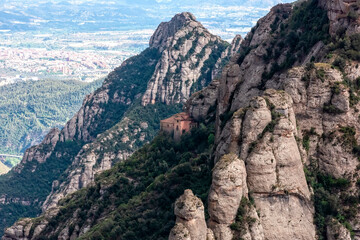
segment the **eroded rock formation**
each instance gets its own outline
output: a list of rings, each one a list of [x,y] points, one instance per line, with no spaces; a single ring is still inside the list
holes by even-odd
[[[192,191],[188,189],[189,190],[185,190],[183,195],[176,200],[175,207],[176,223],[175,227],[171,230],[170,234],[169,239],[174,240],[180,239],[183,240],[187,239],[194,240],[207,240],[208,231],[205,220],[204,210],[204,206],[201,200],[194,195]]]

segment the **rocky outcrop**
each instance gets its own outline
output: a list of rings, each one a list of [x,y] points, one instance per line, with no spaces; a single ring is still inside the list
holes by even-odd
[[[263,96],[253,98],[250,102],[250,106],[244,109],[239,109],[224,127],[219,141],[223,143],[218,146],[216,153],[223,162],[221,154],[231,153],[244,159],[246,166],[246,179],[245,186],[251,194],[260,215],[255,215],[254,219],[259,219],[256,236],[265,239],[315,239],[315,227],[313,223],[313,210],[311,206],[310,193],[306,182],[299,148],[295,138],[297,134],[295,116],[291,97],[286,92],[269,89],[264,92]],[[228,228],[228,237],[225,231],[220,231],[223,235],[218,239],[232,239],[231,232]],[[211,192],[209,202],[209,212],[211,209]],[[226,203],[227,207],[236,205]],[[242,199],[238,195],[237,202]],[[213,229],[216,236],[218,231]],[[231,212],[222,207],[224,211]],[[287,209],[286,212],[280,209]]]
[[[159,48],[161,52],[163,50],[167,47],[169,42],[171,42],[174,35],[191,21],[196,21],[196,20],[195,16],[191,13],[187,12],[183,12],[185,13],[178,14],[174,16],[170,22],[164,22],[160,23],[160,24],[151,38],[149,44],[150,47]]]
[[[169,104],[179,103],[183,103],[188,99],[195,89],[199,90],[209,84],[212,79],[206,75],[208,71],[212,71],[213,66],[209,65],[209,57],[219,59],[229,44],[223,41],[218,37],[213,35],[198,22],[192,14],[188,13],[177,14],[170,22],[160,24],[150,41],[150,47],[160,48],[161,54],[161,58],[157,65],[154,73],[148,84],[147,90],[142,98],[142,105],[144,106],[158,102]]]
[[[7,240],[23,239],[27,239],[26,235],[27,236],[29,236],[31,227],[32,226],[31,219],[24,219],[20,221],[18,221],[18,223],[10,228],[7,229],[2,239]]]
[[[347,229],[335,219],[331,219],[328,224],[327,229],[327,239],[330,240],[351,240],[351,235],[348,229]]]
[[[190,116],[195,120],[199,122],[213,120],[215,116],[216,105],[217,101],[217,93],[219,84],[219,80],[214,80],[204,89],[191,95],[191,96],[184,106],[184,110],[189,113]]]
[[[213,170],[212,183],[208,200],[210,220],[209,221],[209,226],[213,231],[216,239],[230,240],[234,238],[231,231],[230,226],[234,221],[242,198],[247,196],[248,192],[246,181],[246,171],[244,162],[237,158],[236,154],[230,154],[222,157],[220,161],[218,161]]]
[[[359,18],[360,8],[359,10],[360,4],[357,0],[319,0],[319,4],[323,7],[328,10],[328,17],[330,21],[330,32],[333,36],[342,32],[346,32],[349,35],[360,32]]]
[[[232,57],[238,55],[241,51],[241,42],[242,44],[244,39],[240,36],[242,35],[236,35],[234,39],[232,40],[231,45],[229,45],[225,51],[221,54],[221,58],[218,59],[213,70],[212,71],[212,78],[214,79],[218,79],[221,75],[222,71],[224,67],[229,61]]]
[[[266,48],[269,39],[274,39],[274,21],[284,21],[278,14],[291,14],[292,6],[285,4],[273,8],[269,14],[259,21],[257,25],[243,42],[242,47],[247,48],[249,53],[235,56],[223,70],[218,88],[216,120],[216,133],[214,157],[216,164],[222,163],[224,157],[232,156],[244,162],[246,179],[242,187],[248,190],[242,197],[253,199],[255,212],[254,217],[258,223],[255,235],[251,235],[251,225],[242,226],[241,238],[250,239],[316,239],[316,228],[314,222],[314,209],[311,192],[304,174],[304,166],[310,168],[315,164],[317,168],[312,170],[316,173],[348,181],[350,187],[337,192],[338,196],[345,194],[356,198],[358,192],[354,184],[358,181],[359,169],[354,147],[358,144],[360,130],[357,121],[359,106],[358,101],[353,101],[357,96],[349,85],[343,84],[343,80],[354,81],[359,75],[354,63],[350,63],[343,72],[331,66],[331,60],[325,58],[326,48],[321,42],[314,45],[310,51],[285,71],[280,71],[268,77],[268,73],[274,65],[274,59],[266,60],[266,55],[270,48]],[[218,209],[214,210],[213,186],[209,194],[209,224],[217,239],[231,239],[239,234],[235,214],[242,196],[235,197],[236,203],[227,204],[225,200],[221,201],[224,205],[218,205]],[[327,8],[330,19],[330,34],[337,34],[339,26],[348,26],[346,33],[350,35],[357,31],[352,22],[347,22],[339,16],[333,18],[334,14],[352,10],[336,8],[353,6],[356,1],[319,1]],[[340,224],[336,230],[329,225],[327,229],[328,237],[335,236],[346,239],[349,235]],[[215,222],[213,216],[222,212],[233,213],[225,222],[224,228],[220,228],[219,220]],[[349,222],[354,231],[355,237],[358,230],[358,222],[355,217],[348,217]],[[204,101],[192,101],[189,109],[198,109]],[[319,59],[320,63],[308,64],[315,56]],[[358,202],[352,208],[357,215]],[[226,187],[227,183],[221,183],[217,188]],[[232,221],[235,225],[232,229],[228,227]],[[241,210],[247,209],[248,215],[252,208],[248,207]],[[345,2],[351,5],[340,5]],[[235,194],[239,188],[231,192]],[[225,172],[221,176],[228,176]],[[215,164],[214,175],[217,168]]]
[[[66,179],[62,181],[54,181],[52,185],[52,192],[47,197],[42,206],[42,210],[45,211],[51,208],[56,208],[59,201],[66,196],[77,191],[78,190],[92,184],[96,174],[109,169],[118,161],[123,161],[133,153],[130,150],[121,148],[115,146],[127,143],[125,139],[127,135],[124,133],[130,122],[128,118],[124,118],[122,121],[106,132],[98,136],[96,140],[88,144],[84,145],[72,162],[70,167],[65,172]],[[139,134],[130,137],[140,139],[141,135],[147,127],[147,124],[142,124],[143,128],[138,129]],[[114,141],[118,138],[124,139],[118,143]],[[109,146],[113,146],[110,151]]]
[[[111,168],[117,162],[126,160],[139,145],[148,142],[153,136],[149,134],[150,127],[148,122],[143,119],[136,120],[132,118],[124,117],[120,122],[110,129],[99,135],[97,137],[94,141],[83,146],[72,162],[70,167],[66,171],[64,175],[68,177],[62,181],[53,181],[52,191],[48,196],[42,206],[44,212],[49,209],[57,206],[58,202],[64,197],[81,189],[90,185],[94,182],[95,175]]]
[[[281,78],[285,91],[289,93],[294,101],[294,111],[297,117],[297,121],[299,126],[305,133],[310,131],[313,127],[312,141],[309,147],[308,156],[319,160],[319,167],[323,171],[332,175],[338,178],[348,176],[356,172],[356,156],[349,150],[349,146],[343,144],[339,144],[343,136],[340,127],[354,127],[357,133],[360,131],[356,118],[356,108],[349,108],[349,89],[337,85],[342,79],[342,75],[338,70],[332,69],[330,65],[322,64],[317,64],[315,69],[307,71],[303,68],[294,68]],[[328,105],[338,109],[338,113],[324,112],[324,106]],[[325,79],[319,79],[314,75],[321,69],[325,72]],[[302,79],[305,74],[310,74],[310,81],[308,87]],[[334,86],[339,90],[333,93]],[[321,135],[326,137],[321,139]],[[332,138],[327,136],[333,135]]]
[[[36,219],[35,223],[34,225],[34,220],[29,218],[25,218],[20,220],[15,224],[9,228],[7,228],[2,239],[5,240],[17,240],[21,239],[24,240],[37,239],[45,227],[49,224],[49,220],[53,217],[58,213],[58,209],[54,209],[50,211],[49,211],[43,216]]]
[[[175,207],[176,223],[175,227],[171,230],[170,234],[169,239],[174,240],[183,240],[187,239],[192,240],[208,240],[207,236],[212,235],[210,231],[208,231],[205,220],[204,209],[203,203],[200,199],[195,196],[191,190],[185,190],[183,195],[178,198],[175,203]]]
[[[232,41],[231,45],[228,48],[225,54],[226,54],[226,56],[231,57],[234,56],[239,53],[241,48],[241,44],[243,41],[243,40],[242,36],[238,34],[239,35],[236,35]],[[223,59],[225,56],[222,57]]]

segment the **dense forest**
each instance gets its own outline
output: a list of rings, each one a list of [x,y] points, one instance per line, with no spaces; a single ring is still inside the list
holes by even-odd
[[[42,81],[31,81],[8,85],[0,87],[0,154],[13,154],[20,155],[31,145],[38,143],[50,128],[62,126],[80,107],[85,95],[91,93],[101,85],[102,79],[91,83],[85,83],[77,81],[57,81],[46,80]],[[10,167],[14,165],[20,159],[12,158],[5,158],[4,163]]]

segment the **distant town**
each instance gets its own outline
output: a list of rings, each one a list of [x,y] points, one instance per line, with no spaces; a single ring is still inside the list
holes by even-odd
[[[127,31],[126,33],[119,31],[107,31],[95,33],[82,33],[63,35],[21,33],[11,34],[4,33],[0,35],[0,86],[17,82],[22,81],[46,79],[62,79],[77,80],[89,82],[105,77],[111,71],[122,63],[126,59],[138,53],[147,47],[149,38],[154,30],[139,30],[137,31]]]

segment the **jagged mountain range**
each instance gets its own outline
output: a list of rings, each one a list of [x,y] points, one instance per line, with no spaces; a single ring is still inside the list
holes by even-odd
[[[167,239],[175,240],[288,239],[360,239],[360,178],[359,147],[360,75],[359,67],[360,55],[360,3],[354,0],[310,0],[274,6],[268,15],[261,19],[244,40],[233,41],[241,46],[219,47],[221,40],[204,31],[190,13],[178,14],[171,22],[160,25],[150,42],[153,47],[146,51],[160,50],[161,54],[152,53],[146,56],[152,69],[137,99],[138,107],[173,106],[184,102],[184,110],[200,125],[176,143],[169,134],[161,133],[127,159],[113,156],[127,154],[116,146],[124,136],[115,118],[117,109],[100,108],[102,102],[108,103],[117,92],[116,84],[111,84],[116,71],[106,80],[103,87],[85,100],[83,107],[61,132],[55,130],[49,134],[42,145],[30,150],[20,166],[11,173],[22,177],[29,167],[28,162],[46,162],[58,160],[74,151],[68,139],[91,142],[75,150],[76,156],[60,180],[54,181],[52,192],[43,206],[43,212],[39,217],[22,219],[6,230],[3,239]],[[196,65],[212,60],[211,54],[217,52],[217,57],[204,76]],[[196,82],[189,80],[187,65],[201,77]],[[206,50],[210,41],[222,51]],[[41,174],[40,163],[29,169],[37,174]],[[187,81],[193,83],[195,94],[188,93]],[[124,104],[135,101],[128,97],[117,98]],[[133,59],[127,61],[118,71],[131,63],[140,64]],[[186,58],[195,43],[205,50],[195,47],[192,55]],[[192,40],[194,36],[206,37],[208,41]],[[183,56],[180,62],[174,62],[174,56]],[[92,157],[80,157],[89,152],[94,152]],[[64,191],[68,186],[76,186],[70,191]],[[79,185],[79,176],[86,180]],[[237,48],[232,57],[228,53]],[[69,181],[63,179],[77,175]],[[157,110],[151,109],[152,117]],[[200,61],[207,56],[208,61]]]
[[[19,217],[34,216],[39,213],[41,208],[45,210],[57,205],[58,201],[65,196],[91,184],[94,180],[95,174],[111,168],[117,162],[127,159],[133,152],[144,144],[150,142],[156,134],[159,128],[159,121],[180,111],[183,104],[192,93],[208,85],[221,71],[220,67],[228,62],[231,55],[238,51],[242,38],[238,35],[231,45],[212,34],[199,23],[191,13],[183,13],[175,16],[170,22],[162,23],[151,38],[149,48],[140,54],[129,59],[107,77],[100,88],[86,97],[78,113],[66,124],[62,130],[54,129],[49,132],[41,144],[30,148],[26,151],[22,160],[11,172],[0,179],[1,215],[6,216],[1,227],[8,225]],[[23,209],[13,215],[14,208],[19,205]],[[150,98],[151,103],[145,101]]]

